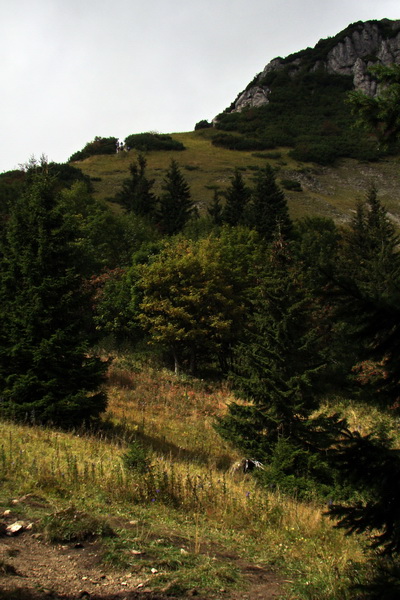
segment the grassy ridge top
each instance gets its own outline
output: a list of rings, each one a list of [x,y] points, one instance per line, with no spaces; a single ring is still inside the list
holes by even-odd
[[[312,215],[331,217],[339,222],[347,220],[354,209],[356,202],[364,197],[367,189],[372,183],[376,184],[382,201],[396,220],[400,220],[400,207],[398,199],[398,176],[400,157],[385,158],[377,162],[360,162],[353,159],[341,159],[335,167],[325,167],[297,161],[288,156],[289,148],[280,148],[260,153],[248,151],[229,150],[212,145],[211,140],[216,131],[210,129],[172,134],[173,138],[183,143],[187,149],[178,153],[171,151],[154,151],[146,153],[148,177],[155,179],[155,192],[160,193],[163,178],[172,158],[176,159],[190,187],[193,199],[197,203],[200,213],[204,213],[212,199],[214,188],[222,190],[227,188],[235,168],[241,169],[245,180],[250,183],[257,171],[268,162],[277,170],[277,182],[288,178],[301,184],[303,192],[285,190],[291,215],[295,219]],[[125,178],[129,176],[129,165],[136,160],[136,152],[131,151],[112,155],[93,156],[85,160],[73,164],[92,178],[97,198],[104,200],[114,196]]]

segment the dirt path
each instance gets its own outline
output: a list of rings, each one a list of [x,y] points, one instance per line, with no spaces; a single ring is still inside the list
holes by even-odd
[[[150,580],[135,574],[120,572],[107,572],[100,567],[98,558],[99,548],[97,543],[58,545],[47,544],[30,532],[25,531],[18,536],[10,537],[4,535],[0,537],[0,600],[79,600],[166,600],[167,596],[152,593],[146,585]],[[245,590],[234,592],[216,591],[212,599],[235,600],[271,600],[279,598],[280,588],[280,581],[271,573],[260,567],[244,563],[236,558],[232,558],[242,570],[247,585]],[[197,590],[192,590],[188,597],[198,595]]]

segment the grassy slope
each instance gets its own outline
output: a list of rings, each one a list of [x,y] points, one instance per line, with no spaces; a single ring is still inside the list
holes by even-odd
[[[323,517],[324,507],[289,500],[274,492],[267,494],[259,490],[251,476],[231,476],[228,466],[238,457],[218,438],[211,424],[232,396],[224,387],[209,387],[202,381],[179,379],[170,373],[139,367],[127,357],[120,357],[110,368],[108,387],[110,401],[104,431],[96,435],[75,435],[38,428],[0,423],[0,514],[8,508],[19,518],[34,519],[35,530],[60,543],[74,533],[76,527],[84,528],[84,510],[93,517],[105,520],[117,532],[115,537],[103,537],[103,559],[109,568],[118,568],[131,576],[136,583],[146,580],[146,588],[179,593],[195,588],[209,597],[221,597],[217,590],[226,589],[230,599],[231,587],[247,585],[243,572],[245,564],[269,571],[275,571],[285,583],[282,588],[287,598],[329,600],[351,598],[345,590],[351,576],[350,561],[354,562],[356,574],[364,562],[360,540],[345,537]],[[146,474],[131,473],[124,469],[122,456],[131,437],[139,439],[151,453],[152,471]],[[60,520],[61,511],[71,506],[81,517],[71,523]],[[28,499],[15,506],[11,499],[34,492],[33,505]]]
[[[362,163],[352,160],[342,160],[334,167],[321,167],[311,164],[300,163],[288,157],[288,149],[282,148],[278,150],[281,154],[281,159],[265,159],[254,156],[252,152],[231,151],[213,146],[210,140],[215,131],[211,130],[172,134],[174,138],[182,142],[187,149],[182,152],[149,152],[147,156],[149,176],[155,179],[155,191],[160,192],[164,173],[173,157],[178,161],[191,188],[192,195],[202,213],[212,199],[214,185],[222,190],[226,188],[236,167],[243,169],[243,175],[250,183],[255,173],[254,168],[262,167],[267,160],[278,169],[277,176],[278,181],[287,178],[300,181],[304,192],[285,191],[293,219],[307,215],[318,215],[331,217],[339,221],[346,220],[355,206],[356,202],[364,197],[367,189],[374,182],[377,186],[382,200],[396,220],[400,220],[400,205],[398,199],[398,175],[400,158],[396,157],[390,158],[374,163]],[[135,152],[112,155],[96,156],[74,164],[91,177],[102,178],[94,182],[97,198],[102,199],[114,196],[124,178],[129,175],[129,166],[135,159]]]

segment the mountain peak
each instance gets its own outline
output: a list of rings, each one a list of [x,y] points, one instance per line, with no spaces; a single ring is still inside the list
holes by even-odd
[[[329,74],[343,75],[352,77],[354,87],[372,96],[376,95],[377,87],[376,83],[369,73],[369,68],[376,64],[390,65],[395,63],[400,64],[400,20],[383,19],[379,21],[359,21],[350,25],[333,37],[322,39],[312,48],[307,48],[290,55],[285,58],[278,57],[269,62],[265,67],[236,99],[227,112],[241,111],[247,107],[259,107],[267,104],[270,91],[270,83],[275,73],[285,69],[293,77],[302,72],[325,71]]]

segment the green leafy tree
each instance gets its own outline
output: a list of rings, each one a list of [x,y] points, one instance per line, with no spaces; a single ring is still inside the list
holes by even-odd
[[[239,224],[244,224],[247,205],[249,200],[250,194],[249,188],[245,185],[241,171],[236,169],[230,185],[224,194],[226,201],[223,211],[222,217],[224,222],[231,226],[235,226]]]
[[[371,68],[371,72],[377,80],[379,85],[377,95],[373,97],[360,91],[353,91],[349,93],[348,98],[353,114],[357,117],[356,124],[374,133],[380,145],[384,148],[390,147],[397,141],[400,134],[400,65],[394,64],[389,66],[381,65],[376,65]]]
[[[189,220],[195,213],[195,207],[192,200],[189,186],[182,174],[176,161],[172,160],[165,176],[162,188],[163,192],[159,200],[158,221],[162,233],[169,235],[173,235],[181,231]]]
[[[168,350],[173,357],[176,373],[182,368],[193,372],[199,359],[209,361],[211,357],[215,357],[232,337],[236,322],[242,318],[244,307],[239,298],[235,293],[230,277],[229,266],[223,262],[218,240],[214,238],[209,238],[194,242],[182,239],[166,244],[165,248],[148,263],[139,268],[138,288],[143,294],[140,310],[139,320],[150,335],[153,342]]]
[[[0,331],[0,365],[1,411],[2,415],[19,419],[33,419],[37,422],[66,426],[77,425],[99,415],[106,408],[106,395],[101,389],[105,367],[104,363],[90,354],[90,343],[93,333],[90,314],[91,304],[79,272],[76,239],[80,234],[65,215],[57,190],[57,182],[43,168],[41,173],[31,172],[29,186],[13,207],[6,231],[1,242],[0,301],[1,308]]]
[[[292,229],[292,224],[289,214],[286,199],[284,194],[277,184],[275,174],[273,168],[268,164],[264,169],[259,171],[257,175],[249,210],[250,216],[250,223],[260,235],[264,239],[268,242],[281,237],[286,239],[290,236]]]
[[[115,201],[125,207],[128,212],[132,212],[140,216],[152,216],[154,212],[156,203],[156,198],[152,190],[154,184],[154,180],[148,179],[146,175],[146,169],[147,161],[143,155],[139,154],[136,162],[130,165],[130,172],[131,176],[123,181],[121,190],[115,195]]]

